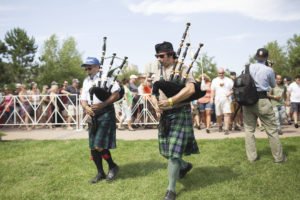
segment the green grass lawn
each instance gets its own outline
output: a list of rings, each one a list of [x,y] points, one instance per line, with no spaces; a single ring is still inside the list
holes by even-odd
[[[167,161],[160,156],[158,150],[157,140],[143,141],[118,141],[118,148],[112,151],[113,158],[120,165],[120,172],[118,178],[113,183],[100,182],[91,186],[87,181],[97,173],[93,163],[89,158],[87,140],[70,140],[68,141],[6,141],[0,142],[0,200],[15,199],[28,199],[32,200],[51,199],[59,200],[64,199],[133,200],[159,200],[163,198],[167,185]],[[193,163],[194,167],[186,177],[178,182],[177,187],[178,199],[187,200],[193,199],[197,200],[213,199],[231,200],[235,199],[256,200],[284,200],[288,199],[293,200],[300,199],[300,152],[299,148],[300,137],[294,138],[281,139],[284,149],[288,156],[288,163],[280,164],[273,163],[268,141],[263,139],[257,141],[258,154],[262,157],[258,162],[251,164],[246,159],[243,139],[209,140],[198,140],[201,150],[201,154],[186,157],[187,160]],[[106,171],[108,166],[104,161]]]

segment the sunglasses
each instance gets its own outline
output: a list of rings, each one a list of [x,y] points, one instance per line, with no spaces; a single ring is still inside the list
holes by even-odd
[[[93,69],[91,68],[85,68],[85,71],[89,71]]]
[[[166,54],[159,54],[154,56],[157,58],[164,58]]]

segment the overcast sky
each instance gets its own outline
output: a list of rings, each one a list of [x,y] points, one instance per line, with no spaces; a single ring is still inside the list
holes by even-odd
[[[45,40],[53,34],[57,35],[61,41],[70,35],[76,39],[78,50],[82,53],[83,59],[88,56],[101,57],[102,37],[107,36],[107,56],[115,52],[120,57],[128,56],[130,62],[139,66],[140,71],[144,71],[144,66],[155,59],[154,45],[163,41],[171,41],[176,51],[187,22],[191,23],[188,39],[192,46],[190,57],[200,42],[205,44],[202,50],[212,57],[219,67],[229,68],[230,70],[240,72],[245,63],[249,60],[249,56],[254,54],[257,48],[261,47],[269,42],[277,40],[280,45],[284,46],[287,40],[295,34],[300,34],[300,0],[150,0],[53,0],[49,1],[35,0],[0,0],[0,39],[3,40],[6,32],[16,27],[26,30],[28,35],[34,37],[40,49]]]

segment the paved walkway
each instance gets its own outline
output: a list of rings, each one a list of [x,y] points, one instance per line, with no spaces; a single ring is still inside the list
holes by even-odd
[[[87,131],[85,130],[75,131],[77,130],[67,130],[63,128],[47,129],[34,129],[30,131],[18,129],[6,128],[1,128],[0,132],[3,132],[7,135],[2,137],[2,140],[23,140],[27,139],[32,140],[57,140],[80,139],[84,139],[88,137]],[[157,129],[142,129],[140,128],[135,131],[121,130],[117,130],[117,139],[126,140],[140,140],[157,139]],[[237,138],[244,138],[244,131],[233,131],[228,135],[224,135],[224,133],[219,133],[217,128],[212,128],[210,134],[207,134],[204,129],[200,130],[194,129],[195,135],[197,139],[214,139]],[[300,137],[300,129],[295,129],[294,126],[284,126],[283,131],[284,134],[280,136],[281,138],[290,137]],[[257,129],[256,134],[256,138],[267,138],[267,134],[258,130]]]

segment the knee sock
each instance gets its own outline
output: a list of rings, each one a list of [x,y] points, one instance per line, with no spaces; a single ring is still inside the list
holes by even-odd
[[[178,159],[180,164],[180,169],[185,169],[187,167],[188,163],[182,159],[180,159],[182,158]]]
[[[169,159],[168,166],[168,175],[169,181],[168,190],[175,192],[176,186],[176,180],[179,176],[180,163],[178,159]]]
[[[104,149],[101,151],[102,157],[105,161],[106,160],[109,166],[109,169],[111,169],[115,167],[116,165],[112,159],[110,152],[108,149]]]
[[[93,158],[93,160],[97,168],[98,172],[98,173],[102,173],[103,174],[104,172],[102,162],[101,152],[100,152],[96,150],[91,150],[91,154]]]

